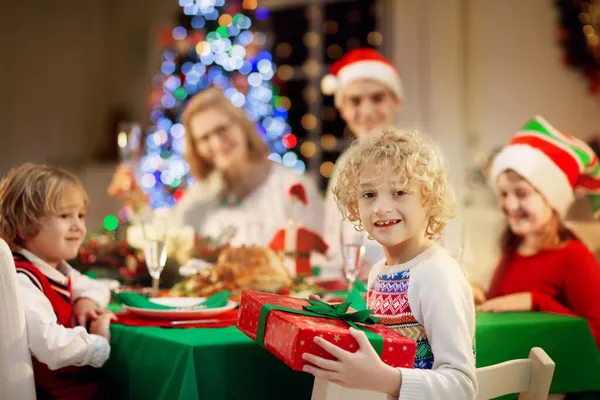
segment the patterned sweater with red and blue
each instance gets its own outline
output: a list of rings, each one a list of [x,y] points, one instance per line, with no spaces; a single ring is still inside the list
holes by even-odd
[[[369,273],[367,304],[369,309],[374,309],[373,315],[380,318],[382,323],[417,342],[418,346],[414,369],[401,368],[402,380],[400,391],[400,399],[465,400],[474,398],[477,388],[475,373],[474,341],[475,315],[471,288],[459,264],[441,247],[434,245],[404,264],[388,265],[384,259],[376,264]]]

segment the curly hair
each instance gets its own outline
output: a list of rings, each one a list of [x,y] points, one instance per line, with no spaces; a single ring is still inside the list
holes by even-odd
[[[41,218],[57,212],[56,208],[59,200],[66,190],[75,189],[81,192],[86,208],[89,203],[86,191],[80,181],[68,171],[39,164],[27,163],[12,168],[0,182],[0,237],[6,241],[13,250],[23,245],[25,239],[36,236],[40,230],[40,222]]]
[[[412,189],[421,191],[423,204],[428,220],[425,233],[428,238],[435,239],[445,227],[449,219],[455,217],[454,206],[454,195],[447,180],[445,163],[440,151],[430,138],[415,131],[403,131],[389,128],[381,132],[359,140],[355,141],[347,152],[345,158],[342,162],[333,191],[337,204],[344,217],[355,225],[355,229],[364,230],[358,208],[360,175],[367,169],[382,169],[390,166],[402,184]]]

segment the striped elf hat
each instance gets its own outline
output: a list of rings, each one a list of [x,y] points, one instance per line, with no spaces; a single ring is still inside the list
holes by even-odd
[[[536,116],[514,135],[511,141],[494,159],[491,171],[491,184],[495,187],[496,181],[501,172],[508,170],[513,170],[527,180],[542,194],[557,213],[563,218],[574,200],[574,191],[586,194],[590,200],[594,217],[600,219],[600,167],[597,156],[589,146],[583,142],[556,129],[540,116]]]

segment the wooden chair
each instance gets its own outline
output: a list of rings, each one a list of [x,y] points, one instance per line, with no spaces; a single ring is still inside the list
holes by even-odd
[[[315,378],[311,400],[386,400],[387,396],[384,394],[375,392],[345,388],[333,383],[317,378]]]
[[[477,378],[479,389],[476,400],[486,400],[509,394],[520,393],[519,400],[547,400],[555,367],[553,360],[548,356],[544,350],[538,347],[535,347],[531,349],[528,359],[524,359],[512,360],[490,366],[477,369]]]
[[[12,255],[6,242],[0,239],[0,397],[4,400],[35,400],[36,396],[31,358],[28,343],[24,310],[21,305],[20,296],[17,281],[17,276]]]

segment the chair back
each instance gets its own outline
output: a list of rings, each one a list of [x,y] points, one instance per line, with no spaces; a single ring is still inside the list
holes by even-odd
[[[315,378],[311,400],[385,400],[388,398],[385,394],[376,392],[361,390],[345,388],[331,382],[323,380],[319,378]]]
[[[519,400],[547,400],[555,367],[555,364],[542,348],[536,347],[531,349],[528,359],[522,359],[512,360],[490,366],[479,368],[477,370],[477,378],[479,389],[476,400],[487,400],[510,394],[520,393]]]
[[[580,221],[570,220],[565,222],[565,225],[573,231],[583,242],[596,256],[596,258],[600,261],[600,221]]]
[[[14,262],[11,252],[6,242],[0,239],[0,386],[1,390],[0,397],[5,400],[36,400],[34,379],[30,352],[28,344],[25,315],[21,302]]]

